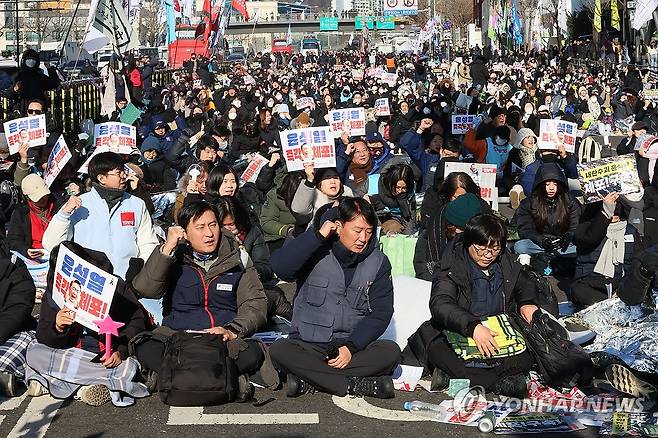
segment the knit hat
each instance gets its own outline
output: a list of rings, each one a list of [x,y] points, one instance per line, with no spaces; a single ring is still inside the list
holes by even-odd
[[[538,138],[537,137],[532,129],[528,128],[521,128],[517,133],[515,140],[515,142],[513,146],[518,149],[521,149],[523,140],[528,137],[531,136],[535,137],[536,140]]]
[[[451,201],[445,206],[445,218],[447,222],[463,230],[470,219],[476,215],[481,213],[481,200],[477,195],[470,193],[466,193]]]
[[[498,127],[497,127],[495,131],[495,136],[497,136],[508,141],[510,140],[511,134],[510,128],[506,125],[502,125]]]
[[[140,149],[142,153],[144,153],[150,150],[154,150],[158,152],[158,153],[162,153],[162,147],[159,140],[156,137],[152,136],[148,136],[143,142]]]

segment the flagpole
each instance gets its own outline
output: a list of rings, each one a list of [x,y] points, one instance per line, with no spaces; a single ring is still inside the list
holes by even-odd
[[[61,60],[64,51],[64,47],[67,41],[70,34],[70,32],[75,21],[76,16],[79,9],[80,3],[81,5],[81,0],[78,0],[73,16],[69,25],[67,29],[66,35],[65,35],[61,49],[60,48],[59,59]]]

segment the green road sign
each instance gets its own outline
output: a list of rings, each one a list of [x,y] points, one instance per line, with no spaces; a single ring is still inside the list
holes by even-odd
[[[338,18],[336,17],[321,17],[320,20],[320,31],[334,31],[338,30]]]

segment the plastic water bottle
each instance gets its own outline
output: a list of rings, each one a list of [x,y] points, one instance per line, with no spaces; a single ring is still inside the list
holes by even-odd
[[[418,401],[414,401],[410,402],[406,402],[402,405],[404,409],[413,413],[427,417],[434,418],[445,416],[447,410],[443,407],[439,405]]]

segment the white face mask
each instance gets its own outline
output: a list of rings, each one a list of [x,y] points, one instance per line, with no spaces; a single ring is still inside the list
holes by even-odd
[[[229,120],[235,120],[237,117],[237,113],[232,112],[228,114],[228,116]]]
[[[30,58],[26,60],[25,63],[27,67],[32,68],[36,66],[37,64],[37,60]]]
[[[508,141],[497,136],[495,138],[495,142],[497,145],[501,145],[501,146],[506,144],[507,142]]]

